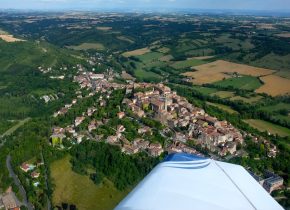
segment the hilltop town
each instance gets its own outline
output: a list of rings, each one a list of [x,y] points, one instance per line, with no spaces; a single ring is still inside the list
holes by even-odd
[[[96,106],[88,107],[86,112],[75,118],[74,123],[64,128],[59,127],[55,127],[51,136],[53,146],[57,141],[61,142],[68,134],[72,134],[79,144],[82,140],[90,137],[82,134],[78,134],[75,129],[96,112],[99,107],[105,106],[113,90],[125,89],[125,95],[122,104],[125,108],[117,113],[117,118],[122,119],[128,115],[125,110],[127,108],[131,111],[135,119],[140,122],[140,127],[137,134],[152,134],[152,128],[143,124],[140,119],[145,117],[159,121],[163,125],[163,129],[159,131],[165,137],[170,139],[172,143],[168,145],[162,145],[159,143],[153,143],[137,137],[133,142],[129,141],[121,134],[126,131],[124,125],[117,125],[115,135],[111,135],[104,139],[107,143],[119,145],[124,153],[130,154],[134,154],[140,151],[146,151],[153,156],[159,156],[163,151],[172,152],[183,152],[202,155],[193,148],[187,146],[187,142],[191,141],[221,156],[229,154],[236,155],[237,145],[243,145],[243,137],[240,131],[232,126],[231,124],[225,121],[220,121],[216,118],[208,115],[203,109],[194,106],[188,102],[185,98],[178,95],[167,86],[161,83],[157,84],[128,82],[130,84],[120,84],[112,82],[113,78],[113,72],[108,72],[108,74],[95,74],[91,72],[87,72],[79,67],[81,74],[75,77],[74,81],[79,83],[81,89],[86,89],[91,91],[87,97],[100,93]],[[77,103],[78,98],[82,98],[81,91],[78,91],[78,97],[54,114],[54,118],[60,115],[65,115],[69,109]],[[93,118],[89,123],[87,128],[88,134],[104,123],[103,121],[97,121]],[[169,138],[168,132],[172,135]]]
[[[227,121],[221,121],[216,118],[209,115],[201,108],[196,107],[187,101],[187,99],[178,95],[176,91],[172,91],[169,87],[161,83],[156,84],[148,83],[136,83],[131,80],[127,80],[126,84],[114,83],[114,77],[120,77],[112,69],[103,74],[98,74],[86,71],[81,65],[78,65],[78,75],[74,77],[74,81],[79,84],[80,90],[76,92],[77,97],[58,111],[54,113],[53,117],[63,116],[68,112],[70,108],[77,105],[78,100],[94,96],[98,93],[98,97],[93,106],[89,107],[79,116],[75,116],[74,123],[63,127],[54,127],[51,137],[54,146],[65,138],[71,140],[75,139],[77,143],[81,143],[83,139],[88,139],[100,141],[103,140],[110,144],[119,145],[124,153],[130,154],[134,154],[141,151],[145,151],[152,156],[158,156],[165,152],[184,152],[194,154],[203,155],[192,147],[187,146],[189,142],[195,145],[199,145],[211,153],[221,157],[228,155],[241,155],[244,153],[237,151],[242,148],[244,137],[248,135],[257,141],[257,138],[236,128]],[[135,120],[139,123],[138,133],[141,138],[137,137],[132,141],[128,141],[123,134],[126,130],[126,125],[119,124],[115,129],[115,134],[106,137],[105,139],[100,136],[93,138],[90,134],[100,126],[105,124],[110,119],[95,120],[92,116],[99,108],[106,106],[112,94],[115,90],[124,90],[125,92],[122,102],[119,106],[119,111],[115,117],[119,119],[128,118]],[[148,118],[156,120],[162,124],[162,130],[158,131],[164,137],[170,140],[170,143],[163,144],[150,142],[141,137],[146,134],[153,134],[152,130],[157,129],[143,124],[141,118]],[[275,146],[263,139],[268,146],[268,157],[275,157],[277,150]],[[76,128],[80,126],[85,120],[89,120],[87,127],[87,132],[78,133]],[[88,94],[82,97],[82,90],[86,90]],[[120,107],[122,104],[123,110]]]
[[[289,206],[289,138],[290,132],[289,85],[289,27],[289,18],[228,15],[165,14],[72,12],[48,13],[23,13],[2,11],[0,17],[0,35],[15,38],[10,42],[0,37],[0,64],[1,68],[0,93],[0,209],[22,208],[39,209],[112,209],[158,164],[174,154],[187,156],[191,154],[198,159],[209,158],[208,160],[235,164],[244,167],[257,182],[282,205]]]
[[[54,127],[51,136],[51,142],[52,146],[64,149],[63,141],[68,141],[74,144],[79,144],[83,141],[102,141],[120,147],[122,152],[129,155],[133,155],[137,153],[144,152],[153,157],[157,157],[165,153],[178,153],[183,152],[200,156],[209,155],[213,158],[218,159],[225,157],[243,156],[247,154],[243,150],[244,138],[248,136],[256,143],[263,142],[267,147],[267,151],[268,157],[275,157],[278,151],[275,145],[266,140],[240,130],[235,127],[225,120],[221,121],[214,117],[207,114],[202,108],[196,107],[189,102],[186,98],[180,96],[169,87],[161,83],[156,84],[148,83],[136,83],[129,79],[125,84],[115,83],[113,78],[120,76],[112,70],[108,71],[104,74],[97,74],[87,71],[78,65],[78,75],[74,77],[74,81],[79,84],[80,90],[76,92],[77,96],[70,104],[66,104],[62,109],[54,113],[53,117],[64,116],[74,106],[78,106],[78,100],[98,95],[94,104],[86,109],[80,116],[76,116],[73,122],[65,127]],[[114,131],[112,135],[95,135],[95,131],[100,127],[109,123],[110,119],[94,119],[94,114],[99,109],[108,105],[113,94],[116,90],[123,90],[124,94],[121,102],[118,106],[118,112],[112,117],[118,119],[121,123],[116,125],[113,129]],[[251,172],[250,172],[257,181],[263,185],[267,191],[271,192],[283,186],[283,179],[275,174],[269,175],[270,171],[266,173],[265,180]],[[121,121],[127,118],[131,121],[135,121],[137,125],[133,128],[138,132],[129,141],[125,134],[128,121]],[[145,119],[149,119],[162,123],[158,128],[146,123]],[[163,138],[167,141],[153,141],[150,137],[157,133]],[[88,94],[82,97],[82,90],[86,90]],[[85,129],[78,128],[85,122]]]

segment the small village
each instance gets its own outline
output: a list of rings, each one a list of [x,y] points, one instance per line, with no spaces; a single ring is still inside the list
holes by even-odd
[[[54,118],[61,117],[65,117],[69,110],[78,105],[79,100],[99,95],[93,106],[87,107],[87,110],[80,115],[75,117],[73,123],[64,127],[59,126],[53,128],[50,142],[52,146],[61,149],[70,149],[70,147],[66,148],[63,143],[68,140],[71,144],[80,144],[83,140],[102,141],[119,147],[124,154],[132,155],[143,152],[153,157],[158,157],[164,153],[187,153],[200,156],[204,156],[203,151],[207,151],[208,155],[215,159],[219,159],[225,157],[230,157],[248,155],[243,152],[242,147],[245,137],[251,137],[255,143],[263,143],[266,147],[268,157],[274,158],[278,151],[275,145],[264,139],[242,131],[237,129],[227,121],[221,121],[216,118],[209,115],[202,109],[193,105],[185,98],[180,96],[169,87],[161,83],[156,84],[146,83],[135,83],[134,78],[130,78],[126,72],[122,72],[122,75],[109,68],[103,73],[95,73],[86,70],[82,65],[79,64],[73,68],[77,70],[77,75],[72,79],[81,87],[75,93],[76,97],[62,108],[53,114]],[[129,141],[126,137],[126,124],[118,124],[114,129],[114,134],[104,137],[104,135],[94,135],[94,131],[100,127],[108,123],[110,119],[105,119],[97,120],[92,118],[93,114],[101,107],[106,107],[112,93],[117,90],[125,90],[125,96],[122,101],[122,110],[119,105],[119,112],[115,115],[118,120],[128,119],[138,122],[137,137]],[[283,179],[274,174],[271,175],[267,174],[264,179],[250,171],[250,173],[269,193],[283,186]],[[146,137],[154,135],[156,128],[143,124],[141,118],[147,118],[155,120],[162,124],[162,129],[158,130],[158,134],[167,140],[164,142],[152,141]],[[37,169],[36,165],[23,163],[20,168],[25,173],[29,173],[35,187],[39,185],[37,178],[41,175]],[[88,62],[95,65],[99,61],[98,57],[92,57]],[[43,100],[47,103],[57,97],[43,96]],[[39,70],[45,73],[49,73],[53,69],[45,69],[39,66]],[[80,131],[79,127],[87,120],[86,129]],[[120,78],[126,81],[125,83],[114,82],[116,78]],[[202,148],[197,150],[195,146]]]
[[[98,97],[93,106],[87,107],[86,111],[80,115],[75,117],[73,123],[64,127],[53,127],[50,143],[54,148],[62,150],[71,148],[64,146],[63,142],[68,141],[74,144],[79,144],[84,140],[100,141],[120,147],[121,151],[125,154],[132,155],[143,152],[153,157],[158,157],[165,153],[184,153],[193,154],[199,156],[204,156],[203,150],[214,159],[220,159],[224,157],[230,157],[247,155],[241,151],[245,138],[249,137],[256,143],[262,143],[266,146],[267,156],[272,159],[276,156],[278,151],[276,146],[263,138],[241,131],[237,129],[227,121],[221,121],[216,118],[209,115],[201,108],[196,107],[189,102],[186,98],[180,96],[169,87],[161,83],[156,84],[146,83],[136,83],[131,80],[127,80],[126,84],[114,82],[114,78],[121,76],[110,68],[103,74],[99,74],[88,72],[80,65],[78,65],[78,76],[74,76],[74,82],[79,83],[80,89],[75,92],[76,97],[69,103],[53,114],[53,118],[65,117],[69,110],[78,105],[79,101],[98,95]],[[99,127],[107,124],[110,119],[97,120],[91,118],[99,108],[107,106],[108,101],[115,90],[124,90],[125,94],[118,112],[115,117],[120,120],[127,118],[139,124],[137,130],[138,136],[132,140],[126,139],[126,124],[118,124],[114,129],[115,133],[104,138],[104,135],[94,135],[93,132]],[[267,192],[271,193],[276,190],[283,188],[284,179],[268,170],[262,175],[257,175],[249,169],[248,171],[255,179]],[[44,176],[41,171],[42,162],[28,162],[23,163],[20,167],[21,172],[25,174],[36,189],[42,184],[40,179]],[[20,209],[21,203],[17,198],[13,191],[8,189],[8,191],[0,195],[0,208],[9,209]],[[148,118],[162,123],[162,129],[158,130],[154,127],[146,125],[142,122],[142,118]],[[164,143],[148,140],[147,136],[154,136],[155,131],[167,140]],[[54,98],[50,96],[42,96],[46,104]],[[85,131],[78,129],[84,122],[88,121]],[[194,147],[199,146],[203,151]]]
[[[126,80],[127,84],[114,83],[114,78],[121,76],[109,68],[104,74],[98,74],[86,71],[81,65],[77,65],[78,75],[74,77],[74,81],[79,84],[80,90],[75,92],[77,96],[70,104],[66,104],[62,109],[54,113],[54,117],[61,115],[65,115],[71,107],[77,104],[78,99],[85,97],[91,97],[98,93],[101,94],[95,107],[88,107],[87,112],[75,118],[74,124],[70,125],[65,128],[57,127],[53,129],[52,140],[53,145],[65,138],[67,134],[71,135],[76,139],[76,143],[80,143],[85,138],[90,139],[89,135],[79,134],[74,130],[87,118],[91,116],[97,110],[97,106],[106,106],[106,100],[110,98],[112,91],[120,89],[126,89],[126,95],[132,96],[123,99],[122,104],[128,107],[137,118],[148,117],[156,120],[162,123],[166,127],[162,133],[165,137],[166,135],[166,130],[172,132],[174,136],[166,137],[172,140],[170,145],[163,145],[156,143],[151,143],[141,138],[136,138],[133,142],[129,142],[122,134],[125,130],[124,125],[119,125],[116,129],[116,134],[107,137],[106,142],[111,144],[120,145],[123,152],[129,154],[134,154],[140,151],[147,151],[149,155],[158,156],[165,151],[170,153],[175,152],[183,152],[202,155],[191,147],[186,146],[188,141],[193,141],[195,145],[200,145],[204,148],[222,157],[228,155],[237,155],[237,149],[244,143],[244,137],[252,134],[243,133],[226,121],[220,121],[216,118],[208,115],[203,109],[194,106],[188,102],[185,98],[178,95],[168,87],[161,83],[157,84],[145,83],[135,83],[131,80]],[[251,136],[256,141],[263,141],[267,145],[269,157],[275,157],[277,151],[276,147],[267,141]],[[105,123],[101,121],[92,120],[89,124],[87,130],[89,134],[99,126]],[[150,133],[152,128],[142,125],[138,130],[138,134]],[[118,114],[118,118],[121,119],[127,115],[123,109]],[[82,96],[82,90],[90,91],[87,96]],[[140,93],[135,91],[140,89]]]

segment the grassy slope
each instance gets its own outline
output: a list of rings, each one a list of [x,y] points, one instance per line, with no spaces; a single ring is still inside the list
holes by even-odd
[[[260,110],[271,111],[269,112],[273,111],[277,111],[281,110],[286,109],[290,111],[290,105],[285,103],[281,103],[277,104],[268,106],[265,106],[259,109],[262,109]]]
[[[209,95],[217,92],[217,89],[213,88],[198,86],[192,86],[191,88],[205,95]]]
[[[275,105],[265,106],[260,108],[261,110],[266,111],[273,113],[272,116],[272,118],[282,120],[286,120],[284,121],[290,122],[290,104],[284,103],[279,103]],[[281,114],[278,112],[282,110],[286,110],[288,111],[288,115],[282,114]]]
[[[62,202],[66,202],[71,204],[75,204],[79,210],[88,210],[101,209],[99,210],[113,209],[117,205],[119,201],[125,197],[128,192],[120,192],[113,186],[111,182],[107,181],[99,186],[97,186],[90,180],[88,176],[80,175],[72,171],[70,162],[69,161],[69,155],[63,159],[54,162],[51,166],[51,173],[55,186],[53,197],[53,204],[61,204]]]
[[[262,85],[259,79],[255,77],[248,76],[245,76],[236,78],[231,78],[221,81],[219,81],[212,84],[214,84],[221,87],[228,87],[230,86],[237,89],[252,90],[254,90],[258,88]]]
[[[253,119],[246,119],[248,120],[243,120],[251,126],[261,131],[267,131],[271,133],[280,135],[281,136],[290,136],[290,129],[280,126],[274,124],[266,121]]]
[[[173,68],[180,69],[191,67],[204,64],[205,63],[206,63],[205,61],[193,59],[188,59],[190,60],[178,61],[176,62],[171,65]]]
[[[144,64],[148,64],[146,63],[156,61],[163,56],[163,53],[155,52],[150,52],[143,55],[137,56],[135,57],[139,58]]]
[[[83,43],[77,46],[69,46],[68,48],[76,50],[88,50],[92,49],[99,50],[104,50],[105,48],[105,46],[103,44],[99,43]]]
[[[70,56],[70,51],[58,48],[46,43],[25,42],[11,43],[0,41],[0,71],[1,75],[0,79],[0,83],[2,87],[0,90],[0,116],[6,118],[9,114],[9,119],[17,119],[24,118],[30,115],[33,110],[32,104],[38,102],[37,100],[41,94],[48,93],[56,93],[59,91],[65,91],[64,85],[65,87],[69,84],[65,81],[58,81],[49,79],[47,75],[42,74],[38,69],[38,66],[49,67],[59,67],[63,65],[71,65],[76,63],[80,60]]]
[[[207,104],[218,108],[231,114],[237,114],[239,113],[230,107],[222,104],[207,102],[206,102]]]

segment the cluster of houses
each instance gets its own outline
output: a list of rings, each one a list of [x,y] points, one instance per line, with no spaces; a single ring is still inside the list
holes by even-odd
[[[51,68],[53,67],[46,67],[48,68],[40,66],[38,68],[39,71],[45,74],[50,73],[54,71],[55,70]],[[58,76],[50,76],[51,79],[58,79],[63,80],[65,77],[65,75],[60,75]],[[64,67],[60,67],[59,70],[63,72],[64,71],[68,70],[68,69],[65,65]],[[72,67],[75,68],[77,67]]]
[[[229,153],[234,155],[237,145],[243,143],[243,137],[241,133],[229,123],[225,121],[220,121],[215,118],[208,115],[203,109],[195,107],[186,100],[185,98],[178,95],[168,87],[160,83],[158,84],[151,84],[142,83],[134,85],[134,88],[142,88],[147,91],[134,93],[133,98],[124,100],[124,101],[136,116],[144,117],[149,110],[154,114],[151,116],[158,120],[163,124],[175,131],[174,139],[172,140],[185,143],[189,140],[194,140],[199,144],[207,148],[212,152],[216,152],[220,155],[223,156]]]
[[[141,151],[145,151],[154,156],[161,154],[165,149],[169,152],[185,152],[193,154],[199,154],[196,150],[190,147],[186,146],[187,141],[192,140],[213,152],[217,152],[219,155],[224,156],[228,154],[235,154],[237,149],[237,145],[243,143],[243,137],[241,133],[229,123],[225,121],[220,121],[215,118],[210,116],[202,109],[194,106],[188,102],[185,98],[178,95],[168,87],[162,84],[136,83],[126,84],[126,85],[109,82],[104,74],[95,74],[90,72],[82,71],[80,75],[75,77],[75,81],[79,83],[81,87],[85,88],[92,89],[96,92],[104,93],[98,100],[100,106],[106,106],[106,98],[109,98],[112,89],[126,88],[126,93],[130,96],[133,91],[133,97],[125,98],[122,103],[127,105],[135,115],[141,118],[146,116],[155,118],[174,132],[173,140],[173,144],[166,148],[162,148],[162,146],[148,143],[145,148],[146,142],[139,141],[131,143],[126,140],[122,134],[125,130],[123,125],[118,126],[115,135],[109,136],[106,140],[107,143],[121,145],[122,151],[129,154],[133,154]],[[83,115],[76,118],[74,124],[63,128],[54,128],[52,138],[52,144],[55,145],[61,143],[62,139],[66,137],[66,134],[70,134],[80,143],[86,135],[76,133],[75,128],[81,124],[87,117],[92,115],[96,111],[96,107],[90,107]],[[90,133],[105,122],[93,120],[88,124],[88,130]],[[68,110],[76,102],[76,98],[72,103],[67,105],[53,115],[56,116],[65,114]],[[117,116],[121,119],[125,116],[125,112],[119,112]],[[142,132],[142,129],[149,129],[145,127],[141,127],[138,132]],[[135,92],[136,89],[145,90],[142,92]],[[137,146],[139,142],[143,145],[141,147]]]
[[[62,115],[65,115],[69,110],[70,109],[71,109],[73,105],[77,103],[77,99],[73,99],[71,103],[69,104],[67,104],[59,110],[52,115],[55,117]]]
[[[98,65],[99,67],[104,61],[104,57],[101,53],[97,52],[95,54],[90,56],[87,60],[88,63],[92,66]]]
[[[51,72],[52,70],[52,68],[51,67],[45,68],[46,67],[39,66],[38,69],[39,71],[45,74]]]
[[[58,98],[57,94],[52,94],[48,95],[44,95],[39,98],[42,99],[43,99],[45,103],[47,103],[51,101],[57,100],[59,97]]]
[[[82,89],[85,89],[92,90],[95,92],[101,92],[103,93],[107,91],[105,90],[111,89],[115,90],[118,89],[122,89],[126,87],[126,85],[122,84],[115,83],[109,81],[112,81],[114,77],[113,73],[110,71],[106,74],[97,74],[90,72],[83,72],[79,75],[74,77],[74,81],[78,83]]]
[[[205,156],[193,148],[188,146],[182,142],[178,141],[174,141],[171,145],[166,148],[166,152],[167,150],[168,154],[175,153],[186,153],[195,155],[200,156]]]
[[[267,156],[270,158],[275,158],[277,155],[278,151],[277,146],[272,143],[268,140],[262,137],[254,136],[251,134],[246,134],[246,135],[251,137],[253,141],[257,144],[263,144],[265,145],[266,153],[267,151]]]
[[[56,146],[63,147],[62,143],[63,139],[69,136],[72,137],[69,139],[73,139],[72,138],[76,140],[76,142],[71,141],[73,142],[71,143],[78,143],[78,144],[82,142],[85,136],[86,135],[77,132],[76,129],[85,119],[84,115],[80,117],[76,117],[76,118],[73,125],[69,125],[64,128],[60,127],[54,127],[53,130],[51,137],[51,143],[54,148]]]
[[[257,182],[264,187],[265,190],[270,193],[276,190],[284,188],[283,187],[283,182],[284,182],[283,178],[277,175],[270,171],[266,170],[263,177],[259,176],[255,174],[251,171],[248,171]]]
[[[97,74],[86,71],[81,65],[77,65],[79,75],[74,77],[74,81],[78,83],[82,89],[92,90],[91,96],[97,92],[104,93],[99,99],[99,106],[106,106],[106,99],[110,97],[111,90],[122,89],[126,89],[126,95],[134,92],[133,97],[125,98],[122,103],[127,105],[135,115],[141,118],[146,116],[154,118],[159,121],[164,125],[169,127],[174,133],[173,140],[173,144],[164,149],[170,152],[176,151],[197,154],[198,152],[190,147],[186,146],[186,142],[191,140],[212,152],[218,153],[221,157],[229,154],[236,155],[237,146],[243,144],[243,136],[238,129],[234,128],[231,124],[226,121],[219,121],[217,118],[209,116],[203,109],[196,107],[189,103],[185,98],[178,95],[168,87],[161,83],[157,84],[143,83],[130,83],[125,85],[112,82],[115,75],[113,70],[108,70],[103,74]],[[84,136],[77,133],[74,129],[78,126],[87,118],[84,114],[75,119],[74,125],[68,126],[59,132],[59,129],[54,129],[52,137],[57,137],[58,141],[64,138],[67,132],[77,139],[77,143],[81,142]],[[143,147],[139,148],[133,143],[127,144],[122,141],[122,131],[117,129],[116,134],[107,138],[106,142],[114,144],[122,142],[122,151],[129,154],[133,154],[140,151]],[[277,151],[275,145],[267,141],[268,157],[275,157]],[[105,122],[93,120],[88,124],[88,130],[90,133]],[[60,110],[54,114],[55,117],[66,113],[78,99],[74,99],[71,104],[68,104]],[[95,107],[90,107],[87,112],[87,116],[91,116],[96,109]],[[117,114],[120,119],[126,114],[121,112]],[[151,151],[148,145],[143,151]],[[140,89],[146,91],[136,92],[133,90]],[[81,98],[81,91],[77,91],[80,92],[78,98]],[[153,147],[153,151],[159,147]],[[156,154],[160,153],[162,147]]]
[[[30,176],[33,180],[34,178],[33,185],[33,186],[37,187],[40,183],[37,179],[39,178],[41,174],[39,168],[39,167],[45,163],[41,162],[37,162],[36,164],[32,164],[24,162],[24,163],[21,164],[20,168],[23,172],[28,173],[29,173]]]
[[[21,204],[17,198],[15,194],[12,190],[12,187],[9,187],[5,193],[1,195],[0,193],[0,209],[9,210],[20,210]]]
[[[107,69],[107,71],[105,73],[101,74],[85,71],[83,67],[79,65],[78,70],[78,75],[74,77],[74,82],[77,82],[80,86],[83,90],[83,88],[90,89],[98,91],[102,90],[104,88],[113,87],[114,89],[114,86],[119,86],[116,88],[119,88],[120,84],[114,83],[109,83],[114,80],[115,73],[114,72],[112,69]]]
[[[122,134],[126,130],[124,126],[122,125],[118,125],[116,130],[116,134],[113,136],[108,136],[106,140],[107,143],[114,145],[120,146],[122,152],[130,155],[135,154],[139,152],[146,152],[151,156],[156,157],[161,155],[164,151],[161,144],[159,143],[151,143],[147,140],[145,140],[141,138],[137,138],[132,142],[128,141]],[[143,135],[143,134],[147,134],[152,135],[152,130],[150,127],[146,126],[143,125],[142,127],[138,129],[138,134]],[[124,112],[117,113],[119,118],[124,116]]]

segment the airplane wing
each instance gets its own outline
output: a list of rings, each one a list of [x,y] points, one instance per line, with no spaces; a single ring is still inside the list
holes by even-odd
[[[242,166],[213,160],[183,153],[170,154],[164,161],[156,166],[114,210],[281,210],[283,209],[264,189]]]

